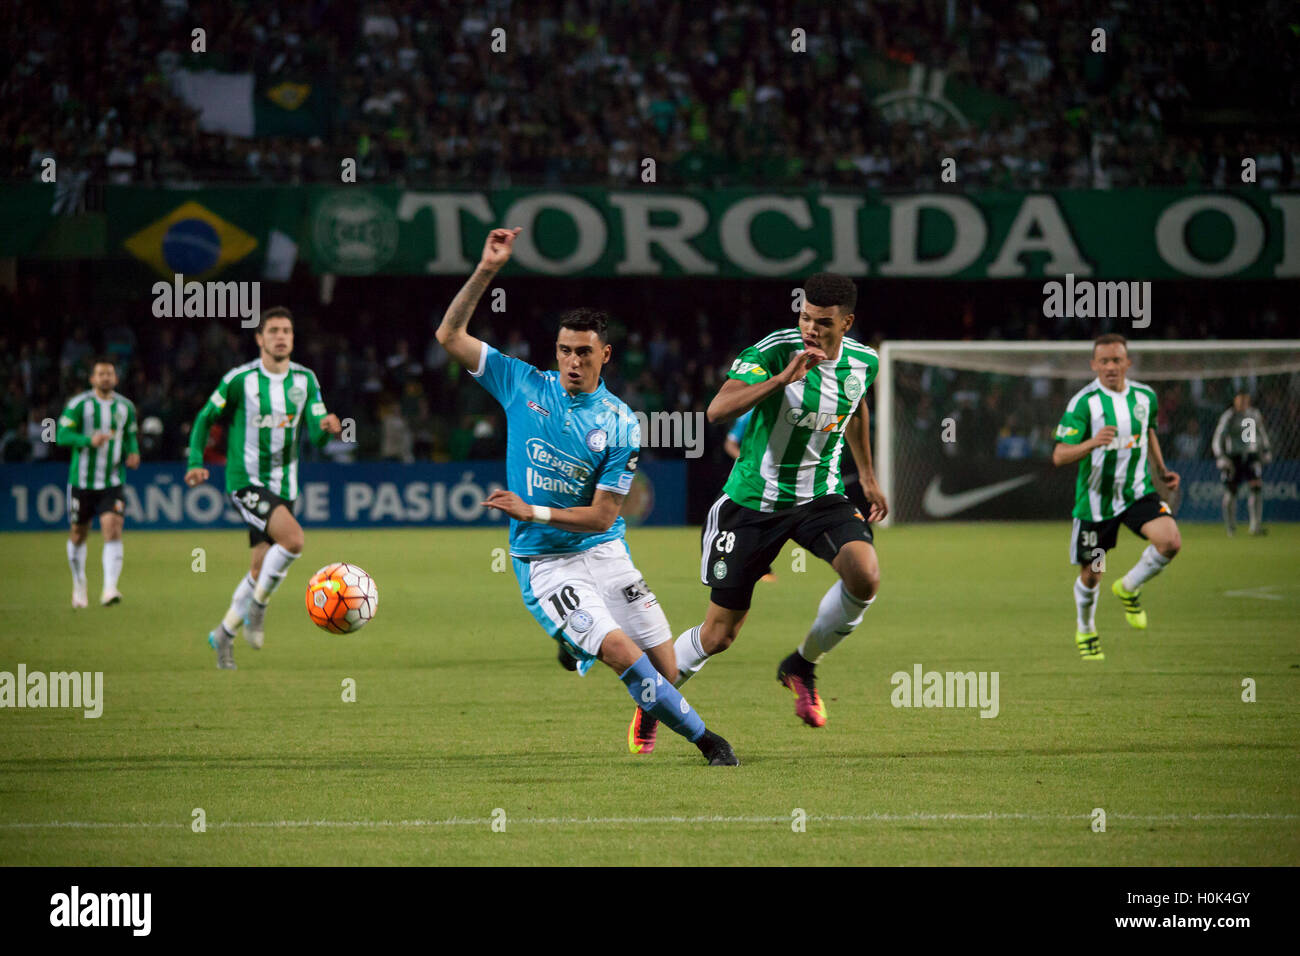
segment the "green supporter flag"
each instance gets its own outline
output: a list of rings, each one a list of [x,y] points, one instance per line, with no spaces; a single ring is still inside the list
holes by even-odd
[[[296,138],[327,137],[332,130],[332,91],[327,79],[319,77],[284,78],[259,76],[256,81],[253,112],[255,137],[292,137]]]
[[[189,106],[197,111],[199,126],[203,131],[247,138],[262,137],[327,137],[332,129],[333,105],[332,80],[323,76],[256,76],[251,73],[225,73],[212,70],[202,71],[178,70],[172,80],[173,89]]]
[[[950,78],[944,69],[909,60],[902,54],[884,55],[868,53],[863,56],[861,72],[865,89],[882,117],[889,123],[906,122],[947,130],[986,126],[996,115],[1008,119],[1021,111],[1016,103],[968,83]]]

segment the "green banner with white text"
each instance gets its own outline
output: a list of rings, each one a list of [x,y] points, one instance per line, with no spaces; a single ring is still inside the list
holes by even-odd
[[[1300,193],[1155,189],[901,194],[749,190],[675,191],[645,184],[627,189],[426,190],[368,186],[228,187],[189,191],[113,185],[105,189],[108,257],[134,260],[143,271],[163,278],[176,271],[201,280],[231,273],[284,279],[300,261],[320,275],[467,275],[477,262],[486,233],[496,225],[523,227],[505,275],[801,278],[821,269],[862,277],[968,279],[1073,276],[1112,280],[1300,278]],[[93,248],[75,243],[41,243],[58,218],[51,187],[20,185],[0,186],[0,224],[8,224],[0,255],[69,257],[58,250]]]
[[[1279,278],[1300,276],[1300,194],[1147,190],[893,195],[735,190],[672,192],[650,186],[639,189],[436,191],[354,187],[311,189],[305,253],[315,271],[345,274],[459,274],[471,272],[490,227],[523,227],[506,273],[569,276],[693,276],[799,278],[823,269],[858,276],[973,279],[1074,275],[1108,279]]]

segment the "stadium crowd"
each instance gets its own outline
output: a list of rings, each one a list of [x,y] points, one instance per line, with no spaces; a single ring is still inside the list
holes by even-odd
[[[74,272],[24,273],[14,289],[0,292],[0,460],[44,459],[53,452],[41,439],[42,422],[57,415],[65,400],[86,388],[90,360],[106,353],[119,365],[120,391],[137,404],[145,459],[178,460],[183,456],[192,420],[223,372],[256,356],[253,334],[230,321],[156,320],[144,304],[97,295],[92,281]],[[341,282],[331,303],[317,303],[311,278],[301,278],[267,304],[288,304],[295,310],[295,360],[317,371],[329,408],[357,423],[357,444],[335,443],[325,453],[344,459],[454,460],[500,456],[504,449],[504,423],[498,406],[437,344],[433,332],[459,284],[457,276],[422,279],[365,279]],[[604,373],[607,385],[636,411],[704,412],[736,354],[782,324],[793,324],[786,283],[545,279],[510,294],[529,304],[502,317],[481,306],[471,331],[503,351],[544,368],[554,367],[554,332],[560,309],[583,303],[608,308],[613,315],[613,360]],[[1093,320],[1043,319],[1037,283],[930,283],[921,299],[914,283],[863,280],[853,335],[873,345],[888,338],[1051,341],[1092,338],[1098,331]],[[900,366],[900,424],[922,430],[950,415],[964,420],[962,452],[1010,458],[1049,454],[1052,430],[1073,386],[1058,380],[929,371]],[[1297,329],[1284,283],[1220,289],[1191,283],[1161,290],[1159,321],[1143,338],[1296,338]],[[1215,416],[1229,401],[1227,379],[1160,383],[1160,432],[1167,443],[1179,435],[1182,450],[1204,453]],[[1264,405],[1269,420],[1300,421],[1300,377],[1294,376]],[[721,456],[721,430],[706,448]]]
[[[774,0],[765,3],[545,0],[534,3],[319,0],[312,2],[209,0],[100,0],[75,6],[82,29],[61,30],[66,4],[11,0],[0,23],[11,56],[0,71],[0,178],[33,179],[47,156],[60,160],[63,183],[337,182],[341,157],[356,158],[361,181],[406,185],[628,184],[638,181],[643,157],[655,158],[659,183],[705,186],[823,186],[909,190],[939,188],[939,157],[957,158],[961,186],[1115,188],[1129,185],[1223,187],[1238,182],[1243,157],[1254,157],[1263,188],[1293,188],[1300,141],[1295,124],[1277,121],[1300,111],[1300,53],[1284,0],[1253,4],[1043,0],[856,0],[835,4]],[[248,138],[205,132],[174,82],[180,70],[247,72],[304,83],[329,104],[316,136]],[[898,84],[913,64],[946,74],[948,91],[972,89],[996,106],[985,121],[888,121],[878,100],[885,77]],[[1093,29],[1107,30],[1107,53],[1092,53]],[[193,28],[206,30],[206,51],[191,52]],[[806,31],[806,55],[791,51],[795,28]],[[506,29],[506,51],[492,52],[492,30]]]

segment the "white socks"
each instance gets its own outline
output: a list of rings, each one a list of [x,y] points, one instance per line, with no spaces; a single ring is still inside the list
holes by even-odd
[[[1169,564],[1171,559],[1160,554],[1154,545],[1148,545],[1140,557],[1137,563],[1122,579],[1122,585],[1127,591],[1132,592],[1139,590],[1144,583],[1159,573]]]
[[[253,597],[255,582],[250,573],[244,576],[233,593],[230,606],[222,621],[222,625],[228,633],[234,635],[248,611],[249,605]]]
[[[255,605],[265,606],[269,601],[271,596],[285,576],[289,567],[298,556],[288,551],[278,544],[273,544],[264,557],[260,573],[251,596]]]
[[[703,651],[700,639],[701,625],[697,625],[678,636],[674,644],[675,653],[679,674],[675,687],[680,688],[687,680],[698,672],[710,656]]]
[[[1248,510],[1250,526],[1250,530],[1252,534],[1258,533],[1262,523],[1262,489],[1250,488],[1248,492]]]
[[[102,561],[104,577],[103,588],[105,592],[116,591],[124,560],[124,552],[122,539],[107,541],[103,544]]]
[[[85,542],[76,545],[69,539],[66,543],[67,559],[72,573],[74,584],[84,586],[86,582],[85,569],[87,546]]]
[[[1088,634],[1095,632],[1095,612],[1100,586],[1089,588],[1083,584],[1082,580],[1076,576],[1073,589],[1076,606],[1077,620],[1076,624],[1078,632]]]
[[[798,649],[801,656],[811,664],[817,664],[823,655],[835,647],[860,624],[867,608],[874,602],[874,598],[864,601],[852,596],[843,586],[842,581],[837,580],[828,590],[820,601],[816,618],[810,631]]]

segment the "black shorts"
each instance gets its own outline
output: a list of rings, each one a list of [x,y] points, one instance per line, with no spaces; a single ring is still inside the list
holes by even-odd
[[[1116,547],[1119,526],[1122,522],[1134,533],[1143,538],[1140,528],[1147,522],[1163,515],[1172,516],[1172,510],[1153,492],[1136,500],[1123,512],[1109,519],[1097,522],[1074,518],[1071,542],[1071,563],[1077,565],[1090,563],[1096,559],[1098,550],[1105,552]]]
[[[1262,461],[1260,456],[1234,456],[1229,458],[1229,466],[1221,470],[1221,478],[1226,489],[1231,493],[1235,493],[1240,484],[1262,481]]]
[[[89,525],[94,518],[102,514],[111,512],[120,515],[124,515],[125,505],[124,490],[122,485],[101,489],[90,489],[76,488],[70,485],[67,489],[67,503],[69,523],[73,525]]]
[[[230,499],[248,527],[250,547],[254,547],[260,543],[274,543],[266,531],[269,518],[278,506],[282,505],[293,511],[293,501],[279,496],[262,487],[249,485],[229,494]]]
[[[767,572],[787,541],[792,540],[825,561],[831,562],[845,544],[852,541],[873,542],[872,531],[859,510],[844,495],[828,495],[807,504],[775,512],[762,512],[737,504],[724,494],[712,505],[701,535],[701,581],[712,588],[711,600],[720,606],[734,610],[748,610],[755,584]]]

